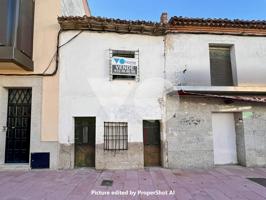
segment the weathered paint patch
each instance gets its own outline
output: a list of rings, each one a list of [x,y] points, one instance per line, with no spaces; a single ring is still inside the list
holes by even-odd
[[[245,119],[249,119],[253,117],[253,112],[243,112],[243,118]]]
[[[97,144],[96,147],[96,169],[134,169],[143,168],[144,164],[144,162],[143,143],[128,143],[128,150],[115,151],[111,151],[105,150],[104,151],[103,144]]]
[[[180,123],[181,125],[190,126],[197,126],[205,120],[198,118],[196,118],[192,116],[193,117],[185,118],[181,119]]]

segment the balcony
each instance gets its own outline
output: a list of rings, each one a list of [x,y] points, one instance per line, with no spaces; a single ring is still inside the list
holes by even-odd
[[[0,69],[16,69],[21,68],[27,71],[33,71],[32,51],[33,47],[33,31],[34,9],[34,0],[1,0],[0,3]]]

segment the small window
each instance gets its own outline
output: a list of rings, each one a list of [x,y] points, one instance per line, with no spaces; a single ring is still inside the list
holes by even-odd
[[[231,61],[231,48],[229,47],[215,46],[210,46],[209,50],[210,58],[211,84],[213,86],[233,86],[233,79]]]
[[[104,122],[104,150],[127,150],[128,148],[128,124],[125,122]]]
[[[110,80],[138,80],[139,74],[139,65],[138,67],[139,60],[138,51],[134,51],[116,50],[110,50]]]
[[[131,58],[135,58],[135,51],[128,51],[116,50],[112,50],[112,56],[115,57],[120,57]]]

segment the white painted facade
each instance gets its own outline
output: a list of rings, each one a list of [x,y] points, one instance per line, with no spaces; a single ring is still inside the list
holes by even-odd
[[[191,111],[187,101],[177,98],[167,106],[167,94],[176,95],[175,86],[189,86],[197,88],[211,88],[209,44],[231,45],[231,59],[233,75],[236,87],[218,87],[220,92],[225,88],[235,91],[239,87],[242,93],[248,85],[248,90],[253,91],[252,86],[260,92],[265,91],[266,81],[264,77],[266,70],[265,66],[266,60],[266,37],[187,34],[168,34],[164,36],[149,36],[134,34],[123,34],[102,32],[84,31],[66,46],[60,50],[59,117],[59,144],[69,146],[71,150],[71,162],[74,162],[73,154],[75,138],[74,117],[96,117],[96,145],[102,145],[104,141],[104,122],[128,122],[128,143],[138,143],[143,147],[143,120],[161,120],[161,144],[162,166],[167,167],[199,167],[214,166],[215,162],[214,147],[213,142],[215,134],[211,119],[206,120],[202,110],[195,116],[196,109]],[[125,50],[132,51],[139,50],[139,81],[131,80],[110,80],[110,50]],[[80,31],[65,31],[61,34],[60,43],[63,44]],[[237,151],[242,148],[241,144],[244,139],[241,134],[247,134],[238,130],[239,137]],[[203,103],[197,106],[207,106],[208,116],[213,112],[220,112]],[[128,162],[128,155],[119,156],[119,162]],[[237,159],[241,159],[246,156],[235,155],[231,163],[235,163]],[[203,150],[198,157],[193,148],[197,148]],[[189,127],[183,130],[179,129],[182,124],[187,123]],[[179,152],[176,150],[184,146],[189,147]],[[171,146],[169,142],[177,140],[176,144]],[[234,112],[234,106],[227,111]],[[142,148],[136,154],[143,154]],[[236,141],[231,141],[231,145],[236,145]],[[107,156],[107,152],[98,154]],[[137,166],[143,166],[142,160]],[[230,125],[225,119],[225,126]],[[98,147],[103,151],[103,145]],[[196,126],[203,126],[198,130]],[[200,146],[194,147],[198,142]],[[108,165],[103,165],[104,170]],[[104,160],[104,156],[98,159]],[[230,134],[228,130],[225,134]],[[139,160],[144,159],[140,156]]]
[[[266,37],[244,36],[216,35],[204,34],[168,34],[166,37],[166,65],[167,79],[176,84],[188,86],[211,86],[210,67],[209,48],[209,44],[226,45],[232,45],[231,52],[231,60],[234,82],[236,86],[266,86],[266,81],[265,77],[266,71]],[[188,69],[185,74],[181,73],[184,69]]]
[[[60,93],[59,130],[59,144],[74,144],[74,117],[96,116],[96,144],[103,144],[104,126],[104,122],[128,122],[128,142],[143,142],[142,120],[147,119],[151,119],[162,120],[162,106],[160,103],[163,97],[164,78],[164,45],[162,36],[149,36],[130,34],[104,33],[100,33],[85,31],[60,51],[60,85],[59,89]],[[114,80],[110,81],[109,68],[109,49],[118,50],[139,50],[139,81],[131,80]],[[68,31],[61,34],[61,45],[74,35],[78,33],[77,31]]]

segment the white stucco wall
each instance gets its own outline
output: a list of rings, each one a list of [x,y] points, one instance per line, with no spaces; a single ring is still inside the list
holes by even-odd
[[[74,143],[74,117],[83,116],[96,116],[97,131],[96,143],[99,144],[103,142],[103,121],[123,121],[128,122],[129,134],[129,142],[142,142],[142,119],[162,119],[162,106],[160,103],[163,97],[164,84],[169,84],[169,82],[164,82],[164,66],[166,71],[166,79],[175,85],[181,82],[183,85],[206,86],[210,86],[210,75],[209,44],[224,44],[233,45],[232,52],[232,67],[235,71],[236,81],[239,86],[266,86],[266,38],[262,37],[252,37],[217,35],[177,34],[170,34],[166,36],[165,49],[164,46],[164,37],[109,33],[100,33],[85,31],[60,51],[60,118],[59,139],[60,143]],[[132,81],[120,81],[122,80],[109,81],[109,49],[128,50],[139,50],[140,54],[140,82]],[[77,31],[69,31],[63,33],[61,37],[61,44],[79,32]],[[185,69],[187,70],[185,74],[181,73]],[[164,50],[166,54],[164,58]]]
[[[182,82],[183,85],[202,86],[207,86],[211,85],[210,80],[210,69],[209,48],[209,44],[226,44],[233,45],[232,54],[231,58],[233,71],[236,69],[236,73],[233,72],[237,79],[238,86],[266,86],[266,81],[265,77],[266,71],[266,37],[238,36],[218,35],[196,34],[168,34],[166,41],[166,66],[167,78],[176,84]],[[184,69],[188,69],[185,74],[181,73]]]
[[[128,122],[128,130],[129,142],[141,142],[143,139],[142,120],[147,119],[162,119],[162,114],[160,102],[163,96],[164,58],[163,37],[148,36],[128,34],[106,33],[100,33],[85,31],[65,47],[60,50],[60,68],[59,123],[59,142],[62,144],[74,143],[74,117],[91,116],[96,116],[96,143],[99,144],[103,143],[104,126],[104,121],[117,122]],[[109,80],[109,49],[124,50],[139,50],[140,81]],[[79,31],[68,31],[61,34],[61,45],[74,35]]]
[[[61,0],[61,7],[62,15],[65,16],[82,16],[86,15],[90,16],[90,12],[87,1],[82,0]]]

